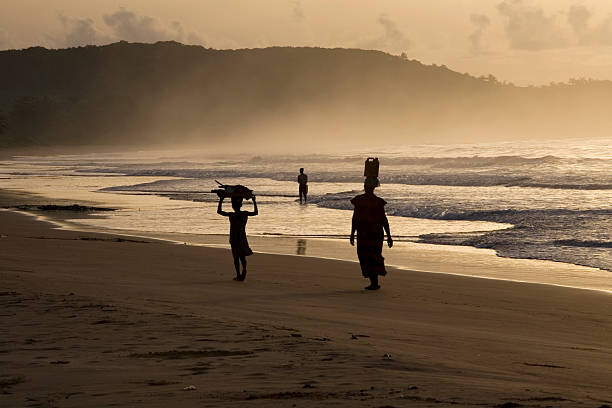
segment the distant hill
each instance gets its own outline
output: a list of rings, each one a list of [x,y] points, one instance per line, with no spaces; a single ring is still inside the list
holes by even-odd
[[[120,42],[108,45],[52,50],[38,47],[0,52],[0,146],[63,145],[137,145],[145,143],[213,143],[248,138],[263,141],[301,140],[306,142],[371,143],[379,141],[393,143],[448,142],[456,139],[477,141],[535,137],[594,136],[607,135],[612,127],[612,82],[586,80],[541,87],[520,87],[500,83],[493,77],[479,78],[377,51],[341,49],[273,47],[263,49],[217,50],[168,42],[141,44]]]

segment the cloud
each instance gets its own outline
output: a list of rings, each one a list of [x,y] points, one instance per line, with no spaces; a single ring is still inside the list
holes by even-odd
[[[171,24],[172,31],[173,30],[176,34],[177,38],[181,39],[184,38],[184,30],[181,24],[177,21],[173,21]]]
[[[193,32],[190,32],[187,36],[184,42],[189,45],[204,45],[205,41],[197,34]]]
[[[507,37],[510,42],[511,48],[521,50],[529,50],[533,51],[566,47],[568,43],[563,31],[557,23],[555,16],[546,16],[541,8],[529,6],[522,0],[505,0],[498,4],[497,9],[502,16],[506,18],[505,31]]]
[[[411,47],[411,42],[397,26],[396,23],[385,14],[381,14],[378,19],[378,23],[383,27],[383,33],[380,37],[367,41],[365,41],[363,45],[368,48],[391,51],[403,51]]]
[[[297,21],[303,21],[305,18],[305,16],[302,5],[301,0],[293,0],[292,2],[293,6],[292,15],[293,13],[293,18]]]
[[[167,28],[158,23],[154,18],[146,16],[140,16],[128,10],[122,8],[111,14],[107,14],[103,16],[104,23],[112,30],[114,36],[119,39],[134,42],[154,42],[166,40],[180,40],[183,34],[182,26],[176,22],[172,23],[171,27]]]
[[[591,39],[592,43],[596,45],[601,45],[612,46],[612,15],[610,15],[602,21],[594,30]]]
[[[157,19],[147,16],[141,16],[123,8],[118,9],[115,13],[103,15],[103,19],[106,25],[112,32],[112,36],[117,39],[133,42],[138,42],[149,43],[161,41],[173,40],[195,45],[202,45],[205,43],[198,34],[193,32],[186,33],[180,22],[174,20],[168,27],[161,23]]]
[[[483,53],[482,41],[482,37],[485,30],[489,27],[490,23],[490,19],[486,15],[478,14],[473,14],[470,16],[470,20],[475,27],[475,29],[469,37],[471,45],[471,49],[474,54],[479,54]]]
[[[0,29],[0,50],[3,50],[10,49],[11,45],[11,43],[6,32]]]
[[[592,17],[592,13],[588,9],[588,8],[582,5],[574,5],[570,7],[568,15],[568,22],[575,32],[579,39],[583,37],[587,34],[589,21]]]
[[[65,37],[62,45],[70,47],[99,44],[111,41],[112,39],[99,31],[95,28],[93,20],[88,18],[84,19],[74,19],[61,15],[59,18],[66,31]]]
[[[174,21],[168,25],[164,25],[154,18],[146,16],[140,16],[131,11],[121,8],[113,13],[104,15],[102,29],[96,28],[93,18],[72,18],[60,15],[59,18],[64,30],[62,34],[56,38],[48,36],[52,42],[60,46],[71,47],[89,45],[97,45],[120,40],[149,43],[167,40],[173,40],[195,45],[203,45],[204,41],[199,35],[193,32],[186,33],[180,22]],[[0,31],[0,48],[2,45],[2,36]]]
[[[585,46],[600,45],[612,46],[612,15],[609,15],[598,24],[592,27],[590,24],[593,14],[588,8],[582,5],[576,4],[571,7],[568,14],[568,22],[572,28],[577,38],[579,45]]]

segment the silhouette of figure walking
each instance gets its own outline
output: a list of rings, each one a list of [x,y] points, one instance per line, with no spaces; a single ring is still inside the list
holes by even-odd
[[[297,178],[297,182],[299,183],[299,194],[300,204],[302,204],[302,198],[305,204],[307,200],[308,188],[307,182],[308,184],[308,178],[306,174],[304,172],[304,168],[300,168],[300,173]]]
[[[378,197],[374,194],[374,190],[378,185],[378,178],[367,178],[364,184],[365,194],[359,195],[350,200],[354,207],[354,211],[352,219],[352,228],[350,238],[351,245],[354,245],[355,235],[357,231],[357,252],[363,276],[370,279],[370,285],[364,288],[367,290],[378,290],[380,287],[378,283],[378,276],[384,276],[386,273],[382,251],[384,236],[384,232],[386,232],[388,245],[390,249],[393,244],[388,221],[386,216],[384,207],[387,203],[383,199]]]
[[[236,273],[235,281],[244,281],[247,273],[246,269],[247,265],[246,257],[254,254],[249,246],[246,234],[246,226],[249,216],[258,216],[258,209],[255,196],[252,196],[254,212],[240,211],[244,201],[242,197],[231,197],[233,212],[226,212],[222,210],[222,205],[225,197],[221,195],[220,196],[217,212],[220,215],[228,217],[230,222],[230,230],[229,239],[232,251]],[[242,263],[242,273],[240,273],[240,263]]]

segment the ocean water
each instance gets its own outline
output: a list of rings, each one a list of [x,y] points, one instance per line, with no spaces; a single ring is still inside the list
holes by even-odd
[[[612,139],[538,143],[509,143],[432,146],[391,146],[375,151],[353,151],[341,154],[224,156],[196,150],[177,152],[151,151],[111,154],[41,157],[20,157],[0,163],[0,187],[20,186],[50,196],[62,189],[78,188],[106,194],[107,202],[118,206],[122,209],[106,219],[93,217],[82,222],[107,228],[214,235],[227,233],[227,224],[216,215],[217,196],[210,193],[218,180],[224,183],[247,185],[257,193],[261,216],[249,220],[249,235],[345,239],[350,231],[351,206],[349,199],[362,191],[363,163],[367,156],[379,156],[381,186],[376,193],[386,200],[392,232],[399,240],[437,244],[461,245],[492,249],[504,257],[550,260],[594,267],[612,271]],[[296,177],[301,166],[309,176],[309,205],[298,205]]]

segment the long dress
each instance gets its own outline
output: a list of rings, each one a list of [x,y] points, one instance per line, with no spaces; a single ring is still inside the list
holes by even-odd
[[[383,276],[387,274],[385,267],[382,252],[384,237],[384,226],[387,222],[384,206],[386,205],[386,201],[372,194],[361,194],[350,200],[354,206],[353,221],[355,223],[357,232],[357,252],[363,276],[368,277],[375,275]]]
[[[230,230],[229,239],[232,251],[233,257],[247,256],[254,254],[249,246],[246,234],[246,226],[248,218],[248,213],[245,211],[237,211],[239,212],[230,213],[229,217],[230,225]]]

